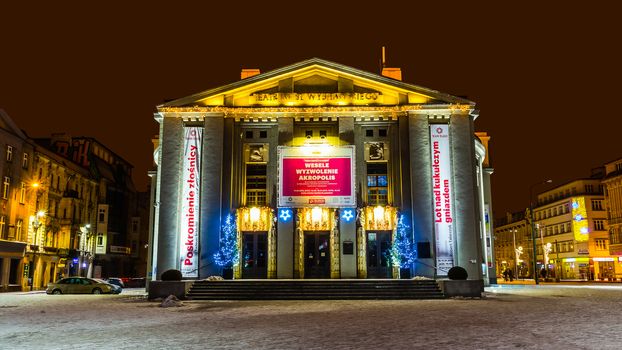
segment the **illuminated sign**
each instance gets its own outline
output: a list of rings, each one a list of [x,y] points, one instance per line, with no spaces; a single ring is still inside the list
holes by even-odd
[[[588,241],[589,235],[588,220],[584,220],[587,218],[587,214],[584,197],[572,197],[572,216],[574,220],[572,222],[572,227],[575,241],[579,242],[583,242]]]
[[[432,163],[431,173],[432,175],[433,215],[436,238],[436,263],[439,270],[439,275],[446,275],[448,270],[454,266],[454,247],[453,208],[451,158],[449,132],[449,125],[445,124],[430,124],[431,157]]]
[[[279,209],[279,218],[282,222],[286,222],[290,219],[292,218],[292,210],[290,209]]]
[[[383,96],[378,92],[374,92],[358,93],[254,93],[249,98],[249,104],[270,106],[285,105],[351,105],[378,104],[383,102]]]
[[[349,222],[356,216],[353,214],[354,210],[355,209],[345,209],[342,214],[341,217],[343,219],[347,222]]]
[[[179,249],[180,253],[181,266],[180,270],[183,277],[198,277],[198,242],[200,203],[200,170],[202,131],[202,127],[186,127],[184,131],[184,143],[183,168],[181,186],[181,191],[182,209],[181,213]]]
[[[278,205],[284,207],[351,207],[356,205],[354,181],[353,177],[354,171],[354,146],[333,147],[325,145],[319,146],[287,147],[278,147],[279,171],[279,190]]]

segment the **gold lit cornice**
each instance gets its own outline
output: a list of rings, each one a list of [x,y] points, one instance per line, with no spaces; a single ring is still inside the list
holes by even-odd
[[[270,227],[270,221],[272,217],[272,213],[271,208],[267,207],[246,207],[237,209],[237,213],[239,222],[239,231],[268,231]]]
[[[358,113],[374,113],[403,114],[410,111],[421,111],[429,109],[445,109],[454,112],[467,112],[473,108],[473,105],[463,104],[451,104],[449,105],[410,105],[388,106],[308,106],[304,107],[286,106],[264,107],[236,107],[214,106],[162,107],[158,108],[160,113],[212,113],[220,115],[231,116],[258,114],[315,114],[319,113],[340,115],[338,114],[350,115]]]
[[[327,231],[332,229],[332,225],[333,217],[331,214],[333,210],[326,208],[314,207],[316,208],[303,208],[299,209],[300,213],[300,228],[305,231]]]
[[[364,208],[365,226],[365,230],[392,230],[396,227],[397,213],[397,208],[389,206],[374,206],[369,206]]]

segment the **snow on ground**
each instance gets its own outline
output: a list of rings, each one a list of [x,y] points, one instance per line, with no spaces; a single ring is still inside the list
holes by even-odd
[[[485,298],[471,299],[372,301],[184,301],[184,306],[175,308],[160,308],[158,302],[146,301],[143,291],[127,290],[119,295],[49,295],[38,293],[0,293],[0,349],[238,349],[509,349],[620,349],[622,329],[622,286],[524,285],[500,285],[486,289]]]

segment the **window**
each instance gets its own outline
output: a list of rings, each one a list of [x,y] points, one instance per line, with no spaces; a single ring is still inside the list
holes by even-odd
[[[386,137],[387,135],[387,129],[379,129],[379,137]]]
[[[28,153],[24,153],[23,156],[22,163],[22,167],[27,170],[29,162],[29,157]]]
[[[606,250],[607,248],[607,240],[605,239],[595,239],[595,243],[597,251],[598,250]]]
[[[20,204],[24,204],[25,203],[26,189],[26,184],[23,182],[21,182],[20,193],[19,202]]]
[[[264,164],[247,164],[246,169],[246,206],[259,205],[265,205],[267,197],[267,166]]]
[[[259,137],[262,138],[267,138],[267,131],[265,130],[261,130],[259,133]]]
[[[601,211],[603,210],[602,201],[603,200],[592,200],[592,210],[597,211]]]
[[[6,160],[10,162],[11,160],[12,162],[13,151],[13,147],[8,145],[7,144],[6,153]]]
[[[616,171],[622,171],[622,163],[618,163],[614,166],[616,166]]]
[[[248,139],[252,139],[253,137],[253,131],[245,131],[245,138]]]
[[[105,222],[105,218],[106,210],[104,209],[99,209],[98,218],[98,222]]]
[[[10,177],[6,177],[5,175],[3,185],[2,199],[8,199],[9,195],[10,185]]]
[[[18,219],[16,223],[16,240],[21,240],[22,236],[23,219]]]
[[[102,233],[98,233],[97,238],[97,245],[99,246],[103,246],[103,235]]]
[[[594,229],[600,231],[605,231],[604,220],[599,219],[595,219],[594,222]]]
[[[365,134],[366,137],[373,137],[373,129],[366,129]]]
[[[325,139],[327,135],[327,131],[325,130],[320,130],[319,133],[320,139]]]
[[[6,238],[5,235],[6,217],[4,216],[0,216],[0,237],[4,238],[2,239]]]
[[[367,163],[367,199],[368,205],[384,205],[388,204],[388,186],[387,163]]]
[[[589,184],[587,185],[585,185],[585,192],[588,193],[592,193],[593,191],[593,185]]]
[[[139,219],[132,219],[132,233],[138,233],[139,229]]]

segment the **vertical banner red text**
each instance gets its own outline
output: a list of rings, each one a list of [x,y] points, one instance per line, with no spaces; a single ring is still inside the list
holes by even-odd
[[[180,270],[183,277],[198,277],[198,253],[200,198],[200,155],[202,136],[202,127],[186,127],[184,131],[184,144],[182,182],[182,204],[180,242],[180,254],[181,266]]]
[[[449,125],[445,124],[432,124],[430,127],[431,157],[432,163],[432,191],[433,193],[434,223],[436,243],[436,260],[438,275],[447,275],[447,271],[454,265],[454,233],[453,222],[454,218],[453,209],[451,158],[450,150]]]

